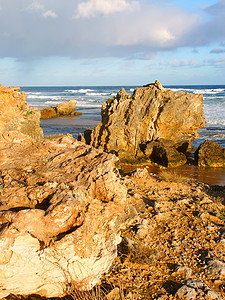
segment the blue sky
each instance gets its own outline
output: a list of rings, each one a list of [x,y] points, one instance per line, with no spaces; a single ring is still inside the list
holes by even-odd
[[[163,85],[180,84],[225,84],[225,0],[96,0],[0,0],[0,84],[7,85],[30,86],[47,85],[143,85],[158,79]]]

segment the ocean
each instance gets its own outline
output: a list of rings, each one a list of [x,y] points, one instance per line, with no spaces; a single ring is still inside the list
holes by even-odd
[[[68,117],[55,119],[41,120],[41,126],[43,129],[45,136],[53,134],[63,133],[64,134],[71,133],[76,139],[79,132],[83,133],[86,128],[94,128],[101,120],[101,104],[109,98],[111,98],[116,95],[119,90],[123,87],[125,88],[127,92],[132,94],[136,86],[57,86],[52,87],[21,87],[21,90],[25,92],[27,96],[27,100],[31,107],[35,106],[40,109],[46,106],[55,106],[59,103],[72,99],[76,99],[77,101],[76,111],[82,112],[82,115],[74,117]],[[208,139],[215,141],[225,148],[225,85],[214,85],[188,86],[165,86],[165,88],[169,88],[175,91],[184,91],[196,94],[203,94],[204,102],[204,113],[206,121],[206,128],[198,130],[199,134],[199,138],[193,142],[193,146],[198,147],[198,145]]]

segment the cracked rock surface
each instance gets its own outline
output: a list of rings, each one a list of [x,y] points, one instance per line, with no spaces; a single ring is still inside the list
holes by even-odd
[[[103,273],[108,270],[117,254],[117,244],[121,241],[120,234],[120,225],[129,218],[129,212],[126,189],[121,183],[119,174],[115,166],[117,159],[114,155],[110,155],[79,142],[70,136],[52,139],[46,139],[40,143],[21,133],[11,131],[2,135],[0,139],[0,257],[0,298],[13,294],[27,295],[36,294],[47,297],[59,297],[68,294],[71,284],[78,289],[89,289],[99,281]]]

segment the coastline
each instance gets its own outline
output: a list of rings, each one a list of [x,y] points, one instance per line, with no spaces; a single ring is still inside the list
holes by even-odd
[[[1,228],[2,258],[0,267],[1,298],[14,299],[29,299],[31,293],[44,297],[55,298],[82,292],[87,290],[92,292],[92,286],[107,286],[107,299],[116,299],[108,297],[116,288],[119,299],[186,299],[187,289],[198,299],[222,299],[224,295],[224,245],[225,201],[224,186],[204,184],[195,180],[188,180],[184,170],[190,175],[198,167],[184,166],[175,168],[153,167],[140,168],[137,164],[132,166],[133,171],[127,169],[128,174],[118,171],[118,160],[116,156],[76,140],[71,134],[54,136],[43,138],[43,133],[39,125],[41,111],[29,109],[25,102],[25,95],[13,90],[5,88],[6,93],[3,98],[6,102],[4,116],[8,116],[7,124],[20,116],[20,123],[31,125],[15,130],[2,132],[0,144],[1,148],[0,190],[1,200]],[[89,118],[77,116],[53,119],[43,121],[49,129],[63,128],[67,134],[69,128],[79,130],[94,126],[98,118]],[[13,118],[9,113],[15,105],[14,97],[21,108]],[[211,168],[200,168],[206,172],[202,180],[208,180]],[[218,168],[213,168],[218,180]],[[181,174],[175,174],[178,169]]]

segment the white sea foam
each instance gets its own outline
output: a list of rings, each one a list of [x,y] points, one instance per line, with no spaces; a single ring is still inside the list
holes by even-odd
[[[196,94],[216,94],[225,92],[225,89],[221,88],[205,89],[201,89],[187,88],[183,87],[185,88],[171,88],[171,90],[175,91],[173,92],[177,92],[181,91],[190,92]]]
[[[86,95],[88,96],[92,96],[96,97],[96,96],[100,97],[104,97],[108,95],[109,97],[110,95],[110,93],[104,92],[98,92],[100,93],[94,92],[96,93],[90,92],[92,93],[87,92]]]
[[[216,94],[221,93],[225,91],[225,89],[217,88],[219,89],[199,89],[193,90],[193,93],[196,94]]]
[[[65,92],[76,93],[86,94],[87,93],[92,91],[96,91],[92,89],[83,89],[75,90],[77,89],[72,89],[70,90],[65,90]]]
[[[44,95],[39,95],[41,96],[33,95],[29,95],[28,98],[31,99],[64,99],[60,96],[54,96],[48,95],[50,96]]]
[[[44,103],[48,105],[52,105],[50,104],[56,105],[62,103],[62,101],[45,101]]]
[[[88,108],[89,107],[97,108],[101,108],[101,103],[95,103],[97,102],[93,103],[89,102],[85,102],[79,101],[81,102],[77,102],[76,108],[82,107],[86,108],[84,107]]]
[[[41,94],[41,92],[26,92],[26,95],[37,95]]]

